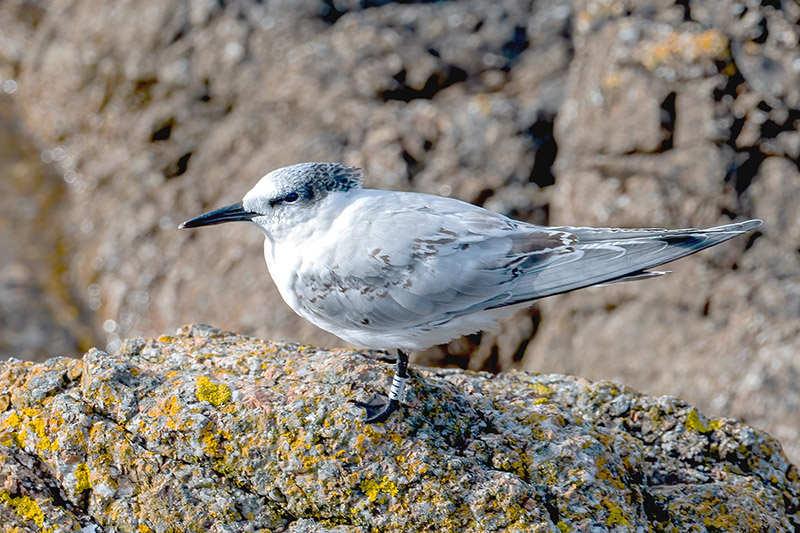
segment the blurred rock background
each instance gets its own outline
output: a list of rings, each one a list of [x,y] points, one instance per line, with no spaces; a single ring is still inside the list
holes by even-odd
[[[619,381],[646,393],[675,395],[700,406],[708,415],[734,417],[770,432],[783,443],[790,458],[800,462],[800,212],[800,5],[793,1],[658,2],[637,0],[387,2],[380,0],[191,1],[5,0],[0,8],[0,336],[0,355],[39,359],[58,354],[77,356],[94,344],[114,351],[129,336],[156,336],[193,321],[249,334],[333,347],[342,342],[295,317],[281,301],[264,268],[260,231],[234,224],[196,232],[177,232],[177,223],[206,210],[237,201],[267,170],[301,161],[328,160],[363,166],[368,186],[454,196],[521,219],[542,224],[687,227],[712,225],[752,217],[765,219],[761,231],[673,264],[674,275],[652,281],[584,291],[547,299],[503,324],[499,332],[474,335],[415,356],[417,363],[499,371],[514,368]]]

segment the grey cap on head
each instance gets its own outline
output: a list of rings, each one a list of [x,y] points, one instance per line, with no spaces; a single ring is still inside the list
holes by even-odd
[[[324,195],[332,191],[345,191],[361,187],[363,182],[363,173],[360,167],[346,166],[339,163],[315,162],[309,162],[281,168],[275,170],[270,173],[273,181],[279,179],[287,184],[287,189],[296,190],[305,187],[309,197],[314,196]]]

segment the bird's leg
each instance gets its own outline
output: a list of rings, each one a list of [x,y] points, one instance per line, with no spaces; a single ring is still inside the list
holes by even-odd
[[[367,417],[364,421],[368,423],[383,422],[398,408],[404,394],[405,387],[410,377],[407,372],[408,364],[408,354],[398,349],[397,367],[388,396],[376,395],[368,402],[353,402],[366,410]]]

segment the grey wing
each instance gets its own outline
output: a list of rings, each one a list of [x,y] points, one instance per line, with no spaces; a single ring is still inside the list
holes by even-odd
[[[325,285],[329,290],[313,290],[315,312],[346,327],[379,331],[423,324],[433,326],[463,315],[525,302],[594,285],[650,276],[646,270],[710,247],[757,227],[761,221],[750,221],[703,230],[628,229],[533,226],[453,199],[410,193],[402,197],[404,203],[391,210],[380,204],[358,205],[358,219],[346,225],[353,233],[345,240],[354,245],[341,251]]]
[[[535,265],[526,273],[529,280],[507,305],[513,304],[596,285],[602,285],[624,281],[643,279],[663,273],[646,270],[685,257],[750,231],[761,225],[761,220],[749,220],[744,222],[725,225],[707,229],[682,229],[678,230],[656,229],[589,228],[581,227],[554,227],[550,229],[569,233],[577,238],[571,247],[581,256],[564,265],[554,264],[539,268]]]
[[[313,301],[310,311],[346,327],[378,331],[420,325],[435,325],[459,316],[503,305],[513,300],[526,269],[567,263],[583,254],[571,247],[576,238],[568,233],[518,222],[496,213],[452,199],[409,193],[401,197],[404,204],[388,210],[385,206],[358,205],[358,220],[348,220],[347,247],[342,247],[320,283],[308,284],[304,298]]]

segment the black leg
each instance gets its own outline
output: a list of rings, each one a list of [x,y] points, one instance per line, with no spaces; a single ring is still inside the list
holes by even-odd
[[[398,408],[402,399],[406,384],[410,377],[407,372],[408,362],[408,355],[404,352],[398,349],[397,367],[388,396],[376,395],[368,402],[353,402],[357,405],[365,409],[367,417],[364,421],[368,423],[383,422]]]

